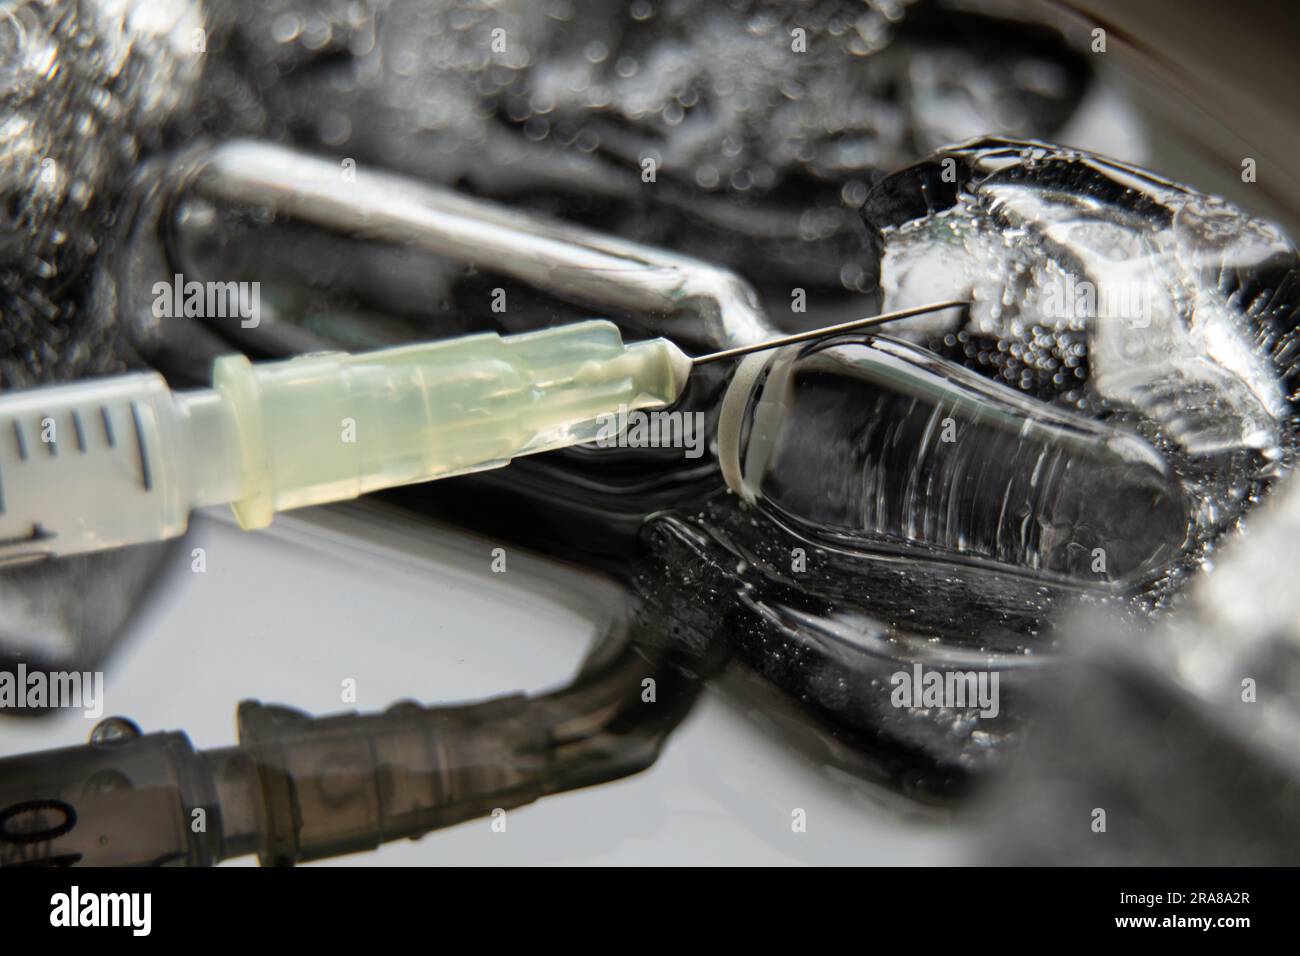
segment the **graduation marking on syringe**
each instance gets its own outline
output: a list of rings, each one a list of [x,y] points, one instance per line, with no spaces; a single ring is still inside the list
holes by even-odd
[[[78,411],[74,409],[71,414],[78,446],[78,450],[83,453],[86,451],[86,444],[84,431],[82,421]]]
[[[109,410],[107,406],[101,406],[100,409],[104,432],[107,443],[110,448],[115,447],[116,443]]]
[[[139,402],[133,401],[131,405],[132,417],[135,429],[142,472],[142,483],[146,492],[152,491],[152,476],[141,417]]]

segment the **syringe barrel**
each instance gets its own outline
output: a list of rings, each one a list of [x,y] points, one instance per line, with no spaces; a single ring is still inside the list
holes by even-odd
[[[162,377],[153,372],[5,394],[0,400],[0,563],[11,563],[171,537],[185,530],[191,503],[189,490],[176,473],[188,457],[178,445],[182,440],[179,411]]]
[[[591,321],[507,337],[489,333],[362,354],[324,353],[255,366],[239,355],[218,360],[213,383],[238,425],[243,485],[234,510],[244,528],[264,527],[278,510],[352,498],[368,491],[502,466],[512,458],[595,439],[605,414],[673,402],[683,389],[690,362],[664,339],[626,346],[612,322]]]

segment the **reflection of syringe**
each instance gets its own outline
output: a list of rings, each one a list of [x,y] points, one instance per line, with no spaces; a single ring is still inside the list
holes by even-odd
[[[255,365],[237,354],[216,361],[213,388],[173,393],[157,373],[143,373],[0,395],[0,564],[164,539],[183,533],[193,508],[230,502],[244,528],[264,527],[278,510],[353,498],[369,491],[503,466],[515,457],[596,439],[603,417],[619,410],[665,406],[678,400],[693,365],[955,305],[939,303],[692,359],[664,338],[625,345],[613,323],[595,320],[519,335],[482,334],[361,354],[326,353]]]

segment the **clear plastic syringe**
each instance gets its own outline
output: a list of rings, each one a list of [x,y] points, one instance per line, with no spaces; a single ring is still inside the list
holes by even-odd
[[[355,498],[366,492],[504,466],[515,457],[596,440],[606,415],[673,404],[680,397],[693,366],[966,304],[939,302],[689,358],[664,337],[625,345],[615,324],[598,319],[514,336],[486,333],[359,354],[328,352],[254,365],[241,354],[219,358],[214,365],[213,388],[173,393],[158,373],[140,373],[0,395],[0,565],[166,539],[184,533],[192,509],[229,502],[244,529],[265,527],[276,511]]]
[[[692,362],[665,338],[625,345],[616,326],[606,321],[591,321],[506,337],[493,332],[360,354],[325,353],[254,365],[238,354],[216,361],[212,388],[172,393],[158,373],[140,373],[0,395],[0,564],[85,552],[177,536],[186,529],[191,509],[229,502],[243,528],[265,527],[276,511],[355,497],[369,491],[503,466],[513,458],[595,439],[605,413],[666,405],[679,398]]]

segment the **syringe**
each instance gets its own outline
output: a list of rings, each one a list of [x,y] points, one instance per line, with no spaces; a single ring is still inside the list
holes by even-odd
[[[172,392],[158,373],[140,373],[0,395],[0,565],[172,538],[184,532],[194,508],[229,503],[244,529],[265,527],[276,511],[354,498],[370,491],[504,466],[516,457],[595,440],[606,415],[669,405],[679,399],[693,365],[958,305],[947,301],[689,359],[667,338],[624,344],[617,326],[600,319],[515,335],[481,334],[360,354],[329,352],[255,365],[239,354],[215,362],[212,389]]]

